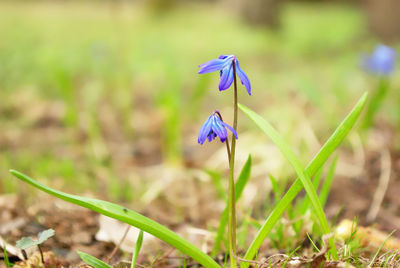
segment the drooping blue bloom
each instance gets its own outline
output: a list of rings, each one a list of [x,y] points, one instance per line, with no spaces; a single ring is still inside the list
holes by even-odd
[[[208,118],[202,126],[199,132],[198,141],[199,144],[203,144],[208,138],[209,143],[217,137],[218,137],[220,138],[221,142],[225,142],[226,139],[228,134],[227,129],[228,129],[233,133],[237,140],[237,137],[238,139],[237,133],[233,128],[224,122],[223,122],[219,116],[219,112],[215,111],[212,115],[208,117]]]
[[[214,59],[203,64],[199,65],[200,69],[199,74],[209,73],[216,71],[220,71],[220,77],[219,90],[222,91],[228,89],[231,85],[234,79],[233,74],[233,62],[235,62],[236,75],[240,78],[241,82],[246,88],[249,95],[251,95],[251,85],[249,80],[245,72],[241,69],[238,61],[235,55],[221,55],[218,59]]]
[[[392,48],[384,45],[378,45],[370,56],[366,56],[363,60],[363,65],[364,69],[372,73],[380,75],[387,75],[393,72],[395,66],[397,55],[396,51]]]

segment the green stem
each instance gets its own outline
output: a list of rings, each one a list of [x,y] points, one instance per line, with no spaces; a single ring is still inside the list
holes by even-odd
[[[231,163],[230,162],[231,153],[230,152],[229,140],[230,139],[226,138],[225,142],[227,150],[227,153],[229,165],[229,167]],[[224,121],[222,117],[222,116],[219,111],[215,111],[215,112],[219,117],[222,120],[220,121]]]
[[[237,268],[236,261],[236,222],[235,199],[234,176],[234,165],[235,159],[236,139],[233,133],[232,134],[230,161],[229,193],[228,196],[229,209],[228,222],[228,236],[229,244],[230,260],[230,264],[231,268]],[[235,60],[233,60],[232,67],[233,65],[234,89],[234,113],[233,128],[237,133],[237,123],[238,105],[237,88],[236,71]]]
[[[373,123],[374,121],[375,116],[381,106],[384,99],[387,93],[389,86],[388,79],[384,77],[383,77],[381,78],[380,78],[378,86],[376,91],[374,95],[370,100],[370,102],[367,108],[364,121],[362,127],[365,129],[369,129]]]

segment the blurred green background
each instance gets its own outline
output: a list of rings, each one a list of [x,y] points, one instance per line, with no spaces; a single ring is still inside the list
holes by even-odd
[[[243,87],[240,88],[240,102],[256,110],[271,121],[307,162],[316,150],[299,139],[312,134],[298,130],[309,125],[318,141],[323,143],[363,93],[376,87],[377,79],[360,70],[360,59],[363,54],[370,53],[377,44],[390,39],[389,45],[399,48],[398,43],[369,24],[371,20],[362,3],[347,4],[342,2],[290,1],[271,7],[271,14],[255,15],[239,4],[235,5],[227,1],[215,2],[191,1],[187,2],[87,1],[0,1],[0,193],[31,190],[8,175],[8,168],[16,169],[40,179],[52,186],[78,193],[88,191],[107,199],[131,202],[138,200],[148,188],[150,180],[162,179],[166,167],[194,169],[201,168],[209,157],[220,147],[219,143],[197,145],[197,132],[208,115],[215,109],[221,110],[226,121],[231,122],[232,91],[218,92],[218,74],[197,75],[198,65],[223,54],[236,54],[252,83],[253,96],[249,97]],[[391,78],[391,89],[380,113],[377,128],[395,129],[399,122],[400,78],[396,75]],[[257,131],[251,122],[241,114],[239,124],[240,132]],[[149,169],[160,170],[150,174],[146,173]],[[218,166],[216,170],[225,170],[227,166]]]

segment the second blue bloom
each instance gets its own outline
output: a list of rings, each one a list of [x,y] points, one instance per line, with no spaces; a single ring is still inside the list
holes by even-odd
[[[209,143],[217,137],[221,138],[220,139],[223,143],[227,138],[228,133],[227,130],[228,129],[233,133],[237,140],[237,137],[238,139],[237,133],[233,128],[221,120],[221,119],[218,114],[218,111],[215,111],[212,115],[208,117],[208,118],[202,126],[199,132],[198,141],[199,144],[203,144],[208,138]]]

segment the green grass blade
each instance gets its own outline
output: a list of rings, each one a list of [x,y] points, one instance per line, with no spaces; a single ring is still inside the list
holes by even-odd
[[[303,215],[305,215],[304,214],[310,206],[310,200],[307,195],[301,200],[299,200],[298,205],[296,202],[296,206],[295,210],[297,214],[296,216]],[[323,168],[322,168],[318,170],[314,177],[312,181],[315,189],[318,189],[322,176],[323,170]]]
[[[4,243],[3,251],[4,261],[7,268],[10,268],[11,266],[10,262],[9,261],[8,255],[6,247],[6,244]]]
[[[81,252],[82,251],[77,251],[78,254],[81,259],[86,263],[95,268],[112,268],[112,266],[102,261],[91,255]]]
[[[393,234],[396,230],[393,230],[385,239],[381,244],[373,258],[368,266],[368,268],[374,267],[373,266],[373,265],[380,252],[384,245],[387,241]]]
[[[319,196],[321,204],[324,207],[327,201],[328,196],[330,191],[331,186],[334,176],[336,168],[338,157],[336,156],[333,160],[328,172],[328,173],[322,186],[321,191]]]
[[[318,171],[340,144],[347,135],[359,117],[362,110],[365,104],[367,96],[365,92],[349,114],[341,123],[332,135],[327,141],[307,167],[305,171],[308,176],[312,176]],[[271,213],[265,222],[248,249],[244,257],[246,259],[253,259],[261,245],[283,213],[297,195],[303,188],[300,180],[298,177]],[[242,262],[242,267],[248,267],[248,264]]]
[[[312,245],[317,252],[319,253],[320,251],[312,239],[308,233],[307,232],[307,236]]]
[[[136,242],[135,249],[134,253],[132,257],[131,268],[135,268],[136,266],[137,259],[142,245],[143,239],[143,232],[141,229],[140,232]]]
[[[310,206],[310,200],[308,196],[305,196],[303,199],[299,200],[296,204],[295,209],[296,217],[305,215]],[[315,189],[318,189],[322,176],[323,170],[323,168],[320,168],[314,176],[313,180],[312,181],[313,184]],[[301,231],[301,227],[303,226],[304,220],[300,220],[296,222],[292,225],[297,234]],[[321,206],[323,207],[322,203]]]
[[[324,234],[329,234],[330,230],[329,225],[317,194],[314,186],[310,179],[310,176],[305,172],[300,160],[289,146],[275,129],[264,119],[259,115],[250,109],[240,104],[239,107],[249,118],[253,120],[256,124],[275,144],[291,165],[297,174],[301,181],[314,209],[314,212],[319,222],[321,228]],[[337,258],[336,248],[332,237],[329,241],[332,254],[335,259]]]
[[[214,260],[192,244],[164,226],[140,214],[116,204],[96,199],[77,196],[69,194],[50,188],[15,170],[10,170],[11,173],[19,179],[30,184],[38,189],[61,199],[95,211],[109,217],[119,220],[142,230],[164,241],[201,264],[206,267],[220,267]]]
[[[252,162],[251,155],[249,155],[247,160],[244,166],[243,167],[235,185],[235,201],[238,201],[250,177]],[[212,254],[213,256],[217,254],[220,248],[220,245],[224,235],[228,219],[228,205],[226,202],[226,206],[222,214],[220,219],[216,237]]]
[[[281,197],[284,190],[279,186],[277,181],[275,177],[274,176],[270,174],[269,177],[271,184],[274,195],[274,203],[277,203],[277,199],[278,201]]]

